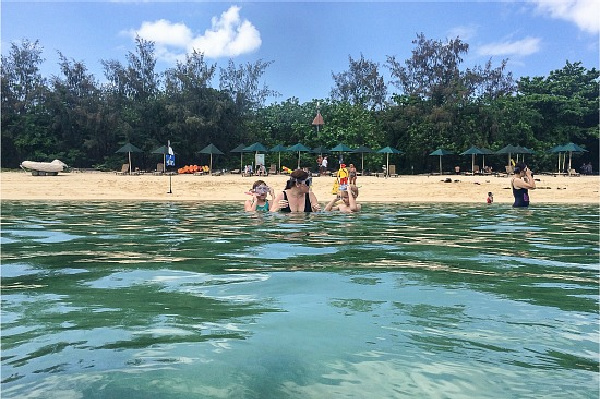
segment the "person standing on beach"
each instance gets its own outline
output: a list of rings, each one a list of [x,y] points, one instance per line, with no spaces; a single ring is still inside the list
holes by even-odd
[[[275,199],[271,212],[276,212],[278,211],[286,213],[311,212],[317,212],[321,210],[320,205],[317,200],[315,194],[309,189],[312,181],[308,173],[299,169],[291,173],[289,179],[286,183],[286,187]]]
[[[349,167],[349,184],[352,185],[356,185],[357,177],[357,168],[352,164],[350,164]]]
[[[528,207],[530,202],[528,190],[537,188],[530,169],[524,163],[520,162],[514,166],[514,176],[511,181],[511,185],[515,201],[512,207],[517,208]]]
[[[337,173],[337,177],[339,186],[344,186],[348,185],[349,173],[344,163],[342,163]]]
[[[321,163],[321,167],[320,171],[321,175],[325,175],[327,173],[328,161],[327,156],[324,156]]]
[[[263,211],[267,212],[273,207],[274,201],[273,199],[274,195],[274,190],[268,186],[263,180],[256,180],[253,185],[252,188],[248,194],[252,195],[252,199],[245,201],[244,207],[245,211],[250,212],[259,211]],[[267,194],[270,194],[272,200],[270,205],[267,199]]]
[[[354,185],[350,185],[345,189],[340,188],[337,197],[331,200],[325,207],[325,211],[339,211],[345,213],[359,212],[361,209],[361,205],[357,203],[356,199],[359,193],[358,191],[358,187]]]

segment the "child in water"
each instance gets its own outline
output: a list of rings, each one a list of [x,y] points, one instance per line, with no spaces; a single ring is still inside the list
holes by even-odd
[[[493,194],[492,192],[488,192],[488,194],[487,203],[489,204],[493,203],[494,199],[493,198]]]
[[[256,180],[253,185],[251,190],[246,194],[252,195],[252,199],[247,200],[244,205],[245,211],[249,212],[258,211],[263,211],[268,212],[272,207],[273,201],[271,201],[271,205],[269,205],[269,201],[267,199],[267,194],[271,195],[272,200],[274,196],[274,190],[266,185],[266,183],[262,180]]]
[[[336,210],[341,212],[348,213],[357,212],[361,210],[361,205],[357,203],[356,199],[358,196],[358,187],[355,185],[346,185],[344,186],[340,185],[337,197],[331,200],[326,206],[324,211],[334,211]]]

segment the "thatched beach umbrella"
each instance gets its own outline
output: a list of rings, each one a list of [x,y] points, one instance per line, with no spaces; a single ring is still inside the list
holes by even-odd
[[[389,175],[389,154],[403,154],[403,152],[394,148],[388,146],[377,151],[377,153],[385,153],[386,155],[386,175]]]
[[[513,154],[523,153],[521,148],[513,146],[511,143],[506,146],[497,152],[496,150],[496,154],[508,154],[508,158],[507,165],[511,166],[512,153]]]
[[[572,167],[572,157],[573,153],[579,153],[588,152],[585,149],[572,142],[570,142],[566,144],[562,146],[562,147],[564,151],[569,153],[569,158],[568,169],[569,171]]]
[[[128,153],[129,163],[129,173],[131,176],[132,170],[131,152],[136,152],[140,153],[144,151],[131,144],[132,143],[128,143],[116,151],[116,153]]]
[[[277,145],[270,149],[270,152],[277,152],[278,154],[278,170],[277,168],[278,174],[281,169],[281,162],[280,158],[281,152],[285,152],[287,151],[287,147],[286,147],[281,144],[277,144]]]
[[[213,155],[215,154],[219,154],[223,155],[224,153],[220,151],[217,147],[210,143],[210,144],[200,151],[198,152],[201,153],[206,154],[210,154],[210,163],[209,174],[211,174],[212,176],[213,162]]]
[[[300,169],[300,153],[303,152],[309,152],[312,150],[300,143],[298,143],[288,148],[287,151],[292,152],[298,152],[298,169]]]
[[[268,150],[263,144],[259,142],[256,142],[245,148],[242,150],[245,152],[254,152],[257,154],[260,152],[268,152]]]
[[[329,150],[330,152],[334,152],[343,153],[348,152],[348,153],[352,151],[352,149],[347,146],[343,143],[338,143],[335,147]]]
[[[163,172],[166,172],[166,168],[167,164],[166,160],[166,156],[176,154],[172,149],[172,148],[166,146],[162,146],[152,151],[152,154],[158,154],[163,155],[163,168],[164,168]]]
[[[245,144],[242,143],[233,149],[229,151],[233,153],[239,152],[240,154],[240,171],[242,171],[243,167],[243,158],[244,148],[246,148]]]
[[[315,154],[320,154],[321,156],[325,153],[327,153],[330,151],[325,147],[323,146],[319,146],[312,149],[311,152]]]
[[[480,149],[473,145],[467,150],[459,154],[462,155],[471,155],[472,161],[472,165],[471,172],[474,173],[475,156],[483,154],[483,153]]]
[[[558,165],[557,172],[560,173],[561,169],[561,155],[564,151],[565,153],[564,147],[561,145],[557,145],[548,151],[548,152],[553,153],[558,153]]]
[[[454,152],[440,148],[436,150],[429,154],[431,156],[439,156],[439,160],[440,174],[441,176],[443,174],[442,169],[442,156],[446,155],[450,155],[454,154]]]
[[[361,155],[361,171],[364,175],[364,154],[367,153],[372,153],[374,152],[371,148],[364,146],[359,147],[359,148],[352,150],[352,153],[360,153]]]

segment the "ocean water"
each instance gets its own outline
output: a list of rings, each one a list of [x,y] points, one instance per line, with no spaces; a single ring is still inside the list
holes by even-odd
[[[406,398],[599,398],[599,207],[551,205],[514,210],[508,205],[390,205],[364,204],[362,214],[257,215],[240,212],[241,204],[92,202],[51,203],[3,202],[1,220],[1,398]]]

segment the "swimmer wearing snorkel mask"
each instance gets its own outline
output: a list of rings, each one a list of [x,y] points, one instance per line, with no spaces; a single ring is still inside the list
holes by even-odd
[[[249,212],[258,211],[270,211],[274,203],[273,199],[274,195],[274,190],[268,186],[263,180],[256,180],[253,185],[251,190],[246,194],[252,195],[252,199],[245,201],[244,207],[245,211]],[[271,204],[267,199],[267,194],[271,194]]]
[[[280,211],[286,213],[311,212],[317,212],[321,210],[320,206],[313,191],[310,190],[312,182],[312,178],[310,178],[308,173],[301,170],[295,170],[290,174],[290,178],[286,183],[286,188],[278,194],[274,201],[272,212]]]

